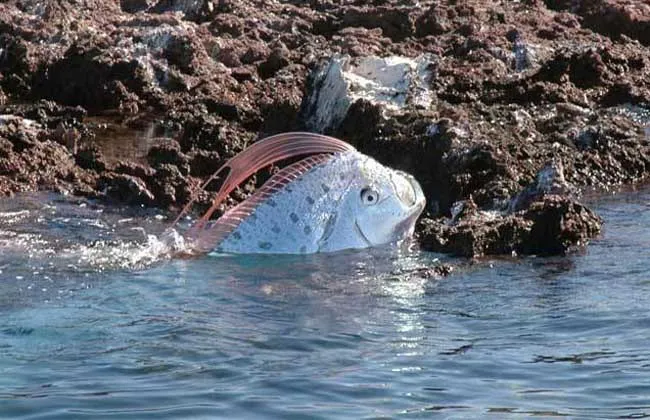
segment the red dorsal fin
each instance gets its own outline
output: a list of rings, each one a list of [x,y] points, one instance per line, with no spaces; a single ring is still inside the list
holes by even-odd
[[[266,138],[255,143],[228,161],[211,176],[191,198],[174,222],[175,224],[188,213],[191,206],[195,201],[199,191],[203,190],[208,184],[227,168],[231,169],[207,212],[198,220],[192,230],[201,229],[223,201],[238,185],[259,170],[281,160],[303,155],[326,153],[335,153],[356,150],[351,145],[333,137],[313,133],[301,132],[291,132],[276,135]]]
[[[197,249],[207,252],[213,249],[239,226],[242,221],[252,214],[259,205],[281,190],[286,186],[316,166],[329,160],[332,156],[328,154],[320,154],[315,156],[311,156],[301,160],[281,170],[275,174],[260,188],[251,196],[243,202],[228,211],[216,221],[217,222],[208,229],[202,230],[196,233],[194,245]]]

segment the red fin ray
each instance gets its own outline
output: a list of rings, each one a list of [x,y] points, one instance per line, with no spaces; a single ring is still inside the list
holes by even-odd
[[[259,205],[268,199],[274,194],[281,190],[288,184],[294,181],[314,167],[327,161],[332,158],[332,155],[322,154],[306,158],[283,169],[275,174],[260,188],[250,197],[246,200],[228,211],[215,222],[210,228],[201,230],[196,232],[195,245],[201,250],[207,252],[214,248],[230,234],[248,217],[252,214]]]
[[[228,167],[230,171],[223,183],[209,210],[197,222],[197,228],[201,227],[210,217],[227,196],[242,182],[257,171],[278,161],[301,155],[324,153],[334,153],[355,150],[351,145],[333,137],[313,133],[301,132],[290,132],[276,135],[266,138],[255,143],[231,159],[214,173],[199,189],[188,202],[174,222],[175,224],[188,213],[191,206],[196,200],[198,191],[202,190],[221,173]]]
[[[255,143],[228,161],[213,174],[193,195],[174,222],[175,225],[182,217],[186,215],[202,190],[228,167],[230,170],[210,207],[192,227],[190,233],[196,235],[204,226],[219,206],[236,187],[253,174],[261,169],[279,161],[302,155],[330,153],[337,153],[356,150],[351,145],[333,137],[313,133],[301,132],[290,132],[269,137]],[[293,168],[289,171],[280,171],[275,175],[260,190],[264,189],[267,198],[271,193],[271,188],[275,188],[274,193],[315,165],[306,158],[284,169]],[[249,202],[248,199],[239,205]],[[269,182],[275,178],[274,183]],[[281,175],[286,179],[280,179]],[[260,204],[257,200],[254,204]]]

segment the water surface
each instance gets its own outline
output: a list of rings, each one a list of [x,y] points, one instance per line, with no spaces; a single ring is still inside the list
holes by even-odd
[[[650,416],[650,277],[647,263],[650,252],[650,189],[599,199],[594,205],[606,222],[603,235],[584,252],[566,257],[487,261],[471,265],[451,259],[461,266],[448,278],[424,276],[424,269],[438,263],[439,255],[406,250],[343,253],[329,256],[293,257],[206,257],[194,259],[170,259],[167,246],[157,238],[167,224],[164,216],[149,211],[113,208],[47,194],[0,201],[0,418],[48,419],[219,418],[528,418],[641,418]]]

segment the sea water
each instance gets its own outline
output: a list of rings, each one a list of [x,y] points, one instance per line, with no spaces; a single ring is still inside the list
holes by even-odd
[[[125,209],[54,195],[30,195],[0,200],[0,419],[277,418],[281,419],[382,418],[641,418],[650,416],[650,189],[602,197],[592,203],[605,222],[603,234],[584,251],[555,258],[532,257],[468,261],[409,249],[364,251],[300,257],[261,257],[257,256],[178,258],[161,237],[169,217],[151,210]],[[450,276],[437,277],[428,270],[442,261],[456,267]]]

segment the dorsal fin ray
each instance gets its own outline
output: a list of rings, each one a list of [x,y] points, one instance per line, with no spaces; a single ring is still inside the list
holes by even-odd
[[[303,155],[326,153],[335,153],[355,150],[353,146],[338,139],[320,134],[303,132],[289,132],[268,137],[255,143],[229,160],[221,167],[194,193],[173,224],[175,224],[189,212],[192,204],[196,201],[199,192],[227,168],[230,170],[210,207],[196,223],[191,230],[201,229],[229,194],[246,179],[259,170],[281,160]]]
[[[310,156],[284,168],[272,176],[261,188],[257,189],[253,195],[228,211],[215,222],[210,228],[199,231],[194,239],[194,246],[203,251],[207,252],[215,248],[230,234],[238,228],[241,222],[251,215],[259,205],[281,190],[287,185],[317,166],[328,161],[333,156],[328,154],[320,154],[315,156]]]

